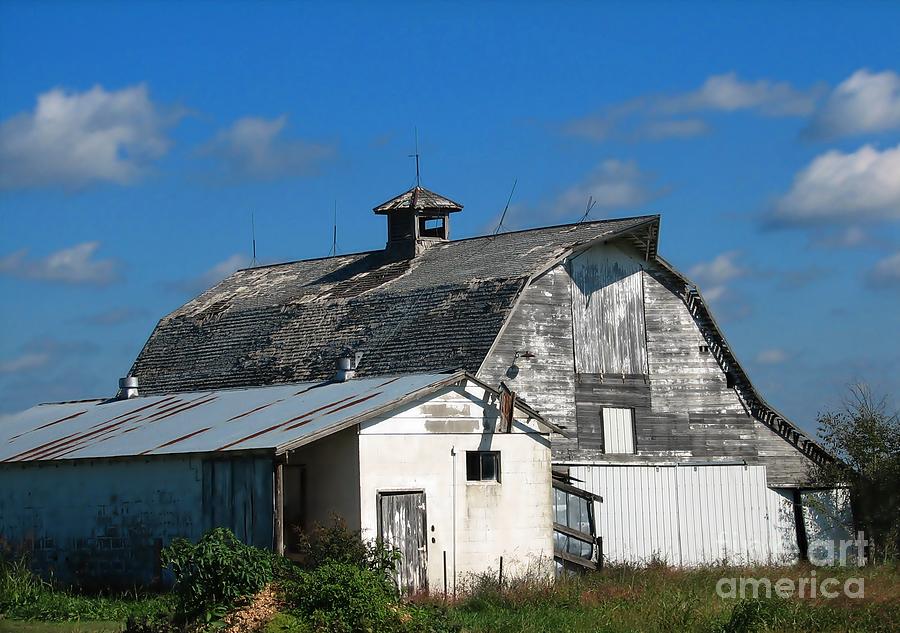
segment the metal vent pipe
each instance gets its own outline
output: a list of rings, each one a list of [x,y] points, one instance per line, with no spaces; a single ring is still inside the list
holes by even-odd
[[[139,395],[138,388],[138,378],[133,376],[119,378],[119,392],[118,397],[121,399],[128,399],[136,397]]]

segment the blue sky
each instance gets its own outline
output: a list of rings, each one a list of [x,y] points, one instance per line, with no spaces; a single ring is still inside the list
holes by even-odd
[[[888,396],[900,391],[900,6],[893,3],[569,3],[139,3],[0,2],[0,411],[18,410],[39,401],[111,394],[159,318],[249,259],[250,211],[255,215],[259,260],[269,262],[323,256],[331,249],[332,208],[337,204],[340,253],[381,248],[386,229],[370,208],[413,184],[413,130],[418,127],[423,184],[466,204],[451,226],[455,238],[492,231],[514,180],[518,181],[507,224],[516,228],[576,221],[592,195],[595,218],[644,213],[662,213],[661,254],[700,283],[734,348],[768,399],[810,430],[817,411],[836,405],[849,382],[864,381]]]

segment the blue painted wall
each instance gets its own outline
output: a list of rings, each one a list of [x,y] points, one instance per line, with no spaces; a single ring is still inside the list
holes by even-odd
[[[51,574],[64,583],[110,586],[150,585],[159,579],[158,550],[178,536],[195,540],[207,529],[218,526],[231,527],[240,539],[258,546],[272,547],[272,462],[270,458],[243,457],[211,460],[188,455],[142,459],[92,460],[0,466],[0,537],[8,547],[28,553],[35,569],[45,575]]]

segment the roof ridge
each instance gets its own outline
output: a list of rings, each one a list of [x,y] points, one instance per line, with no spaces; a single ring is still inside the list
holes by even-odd
[[[610,218],[537,227],[502,232],[497,234],[487,234],[449,240],[441,246],[445,247],[453,244],[481,239],[495,239],[502,236],[556,229],[581,226],[595,225],[628,220],[649,220],[662,217],[659,214],[647,214],[635,216],[628,216],[616,218]],[[385,249],[371,249],[373,250],[360,251],[338,255],[300,259],[274,263],[238,269],[238,271],[245,271],[292,265],[300,263],[333,260],[341,258],[367,255],[381,252]]]

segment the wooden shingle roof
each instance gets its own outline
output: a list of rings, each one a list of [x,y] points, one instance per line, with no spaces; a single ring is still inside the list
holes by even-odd
[[[246,269],[238,271],[161,320],[136,359],[130,374],[139,377],[142,393],[151,394],[329,379],[333,375],[336,359],[347,349],[364,352],[358,371],[360,376],[431,372],[461,369],[476,373],[527,281],[579,246],[614,237],[648,231],[658,226],[659,216],[646,216],[543,228],[447,242],[433,246],[413,259],[396,261],[383,250]]]
[[[422,187],[417,185],[409,190],[374,208],[373,211],[377,214],[386,214],[396,211],[412,209],[419,211],[435,211],[446,213],[462,211],[463,205]]]

